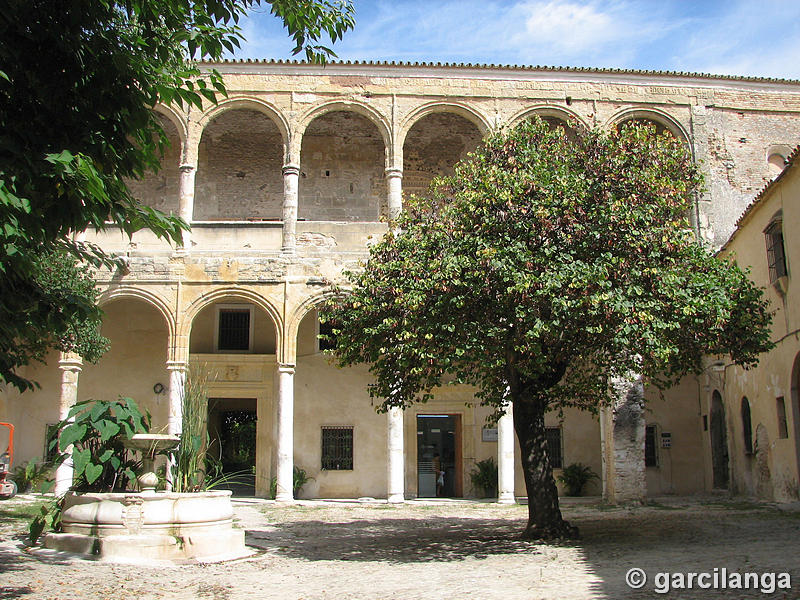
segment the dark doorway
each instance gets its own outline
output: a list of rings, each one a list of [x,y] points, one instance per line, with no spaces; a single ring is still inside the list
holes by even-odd
[[[712,456],[713,482],[714,489],[727,489],[729,485],[729,461],[725,412],[721,397],[718,391],[714,391],[712,398],[710,432]]]
[[[209,414],[208,419],[209,445],[207,455],[210,472],[217,470],[224,480],[216,489],[230,490],[236,495],[255,495],[255,489],[257,409],[256,399],[222,399],[209,399]]]
[[[461,434],[461,415],[417,415],[417,449],[418,497],[459,497],[463,496],[462,475]]]

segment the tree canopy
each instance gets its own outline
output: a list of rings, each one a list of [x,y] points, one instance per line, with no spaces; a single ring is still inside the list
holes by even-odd
[[[512,404],[529,498],[529,537],[552,537],[574,533],[561,518],[544,435],[544,412],[565,405],[594,410],[607,400],[610,377],[640,372],[649,382],[666,388],[688,373],[700,373],[704,355],[729,353],[737,363],[751,366],[769,345],[770,315],[759,291],[736,265],[715,258],[697,242],[687,218],[703,181],[687,150],[670,135],[657,135],[651,127],[627,126],[612,132],[591,131],[572,136],[536,118],[511,130],[491,135],[482,147],[455,168],[455,175],[434,181],[428,197],[407,199],[404,213],[387,235],[372,247],[362,270],[349,274],[353,288],[339,294],[326,306],[322,317],[332,321],[338,365],[368,363],[375,380],[369,394],[382,400],[382,409],[432,399],[435,388],[450,382],[474,385],[477,399],[504,412]]]
[[[355,24],[352,5],[346,0],[10,0],[0,10],[0,291],[0,379],[24,389],[32,385],[16,370],[49,348],[81,351],[82,346],[62,344],[81,323],[99,322],[100,314],[93,297],[67,285],[75,277],[56,283],[59,302],[53,302],[53,287],[45,289],[36,275],[45,256],[64,255],[96,265],[112,261],[101,249],[72,241],[73,234],[91,228],[119,227],[128,234],[144,228],[178,243],[187,224],[175,216],[168,216],[135,201],[124,182],[156,170],[167,140],[154,109],[158,104],[201,105],[225,92],[221,76],[214,71],[201,73],[194,60],[216,60],[239,45],[242,35],[236,23],[247,10],[258,5],[269,6],[272,14],[283,21],[298,53],[303,51],[309,60],[324,62],[333,52],[319,41],[324,35],[334,42]]]

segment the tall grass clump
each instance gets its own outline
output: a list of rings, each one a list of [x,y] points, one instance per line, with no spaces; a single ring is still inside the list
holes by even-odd
[[[208,375],[207,370],[196,365],[191,365],[186,374],[183,392],[181,441],[172,458],[171,465],[173,491],[182,493],[200,491],[206,488],[206,467],[205,452],[209,442],[209,438],[206,424],[208,405]]]

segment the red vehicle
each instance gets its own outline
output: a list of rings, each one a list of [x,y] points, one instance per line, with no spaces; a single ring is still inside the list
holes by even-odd
[[[6,450],[0,457],[0,499],[9,499],[16,495],[17,491],[17,487],[16,483],[8,478],[13,461],[13,448],[14,426],[8,423],[0,422],[0,427],[7,427],[9,430],[8,446]]]

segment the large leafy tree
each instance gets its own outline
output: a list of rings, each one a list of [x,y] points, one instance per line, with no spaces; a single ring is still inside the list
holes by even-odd
[[[663,388],[702,368],[703,355],[729,353],[737,363],[751,366],[769,345],[770,316],[760,293],[737,266],[715,258],[698,244],[686,219],[702,179],[685,148],[673,138],[643,127],[627,127],[611,133],[594,131],[572,136],[537,119],[492,137],[449,177],[434,182],[430,196],[410,200],[396,227],[372,248],[362,271],[351,273],[352,289],[335,297],[322,313],[333,324],[339,366],[368,362],[376,381],[369,389],[385,409],[428,400],[443,382],[475,385],[477,398],[499,412],[512,409],[528,496],[529,518],[525,535],[532,538],[562,537],[577,533],[562,517],[547,451],[544,422],[546,411],[571,406],[594,411],[608,399],[609,378],[635,372]]]
[[[159,236],[179,242],[186,224],[176,217],[164,215],[135,201],[124,182],[158,169],[160,157],[167,139],[153,108],[160,103],[201,105],[225,92],[221,76],[213,71],[202,74],[194,60],[215,60],[238,47],[241,37],[237,22],[248,9],[261,4],[283,21],[298,53],[313,61],[322,62],[333,52],[319,41],[324,36],[336,42],[354,23],[354,12],[348,0],[6,0],[0,13],[0,378],[24,390],[32,385],[16,371],[49,348],[80,352],[90,360],[100,348],[88,338],[77,344],[74,332],[99,321],[100,313],[85,287],[70,285],[80,279],[72,276],[42,286],[43,263],[56,254],[96,264],[112,262],[100,249],[71,241],[75,232],[112,225],[130,233],[146,227]]]

